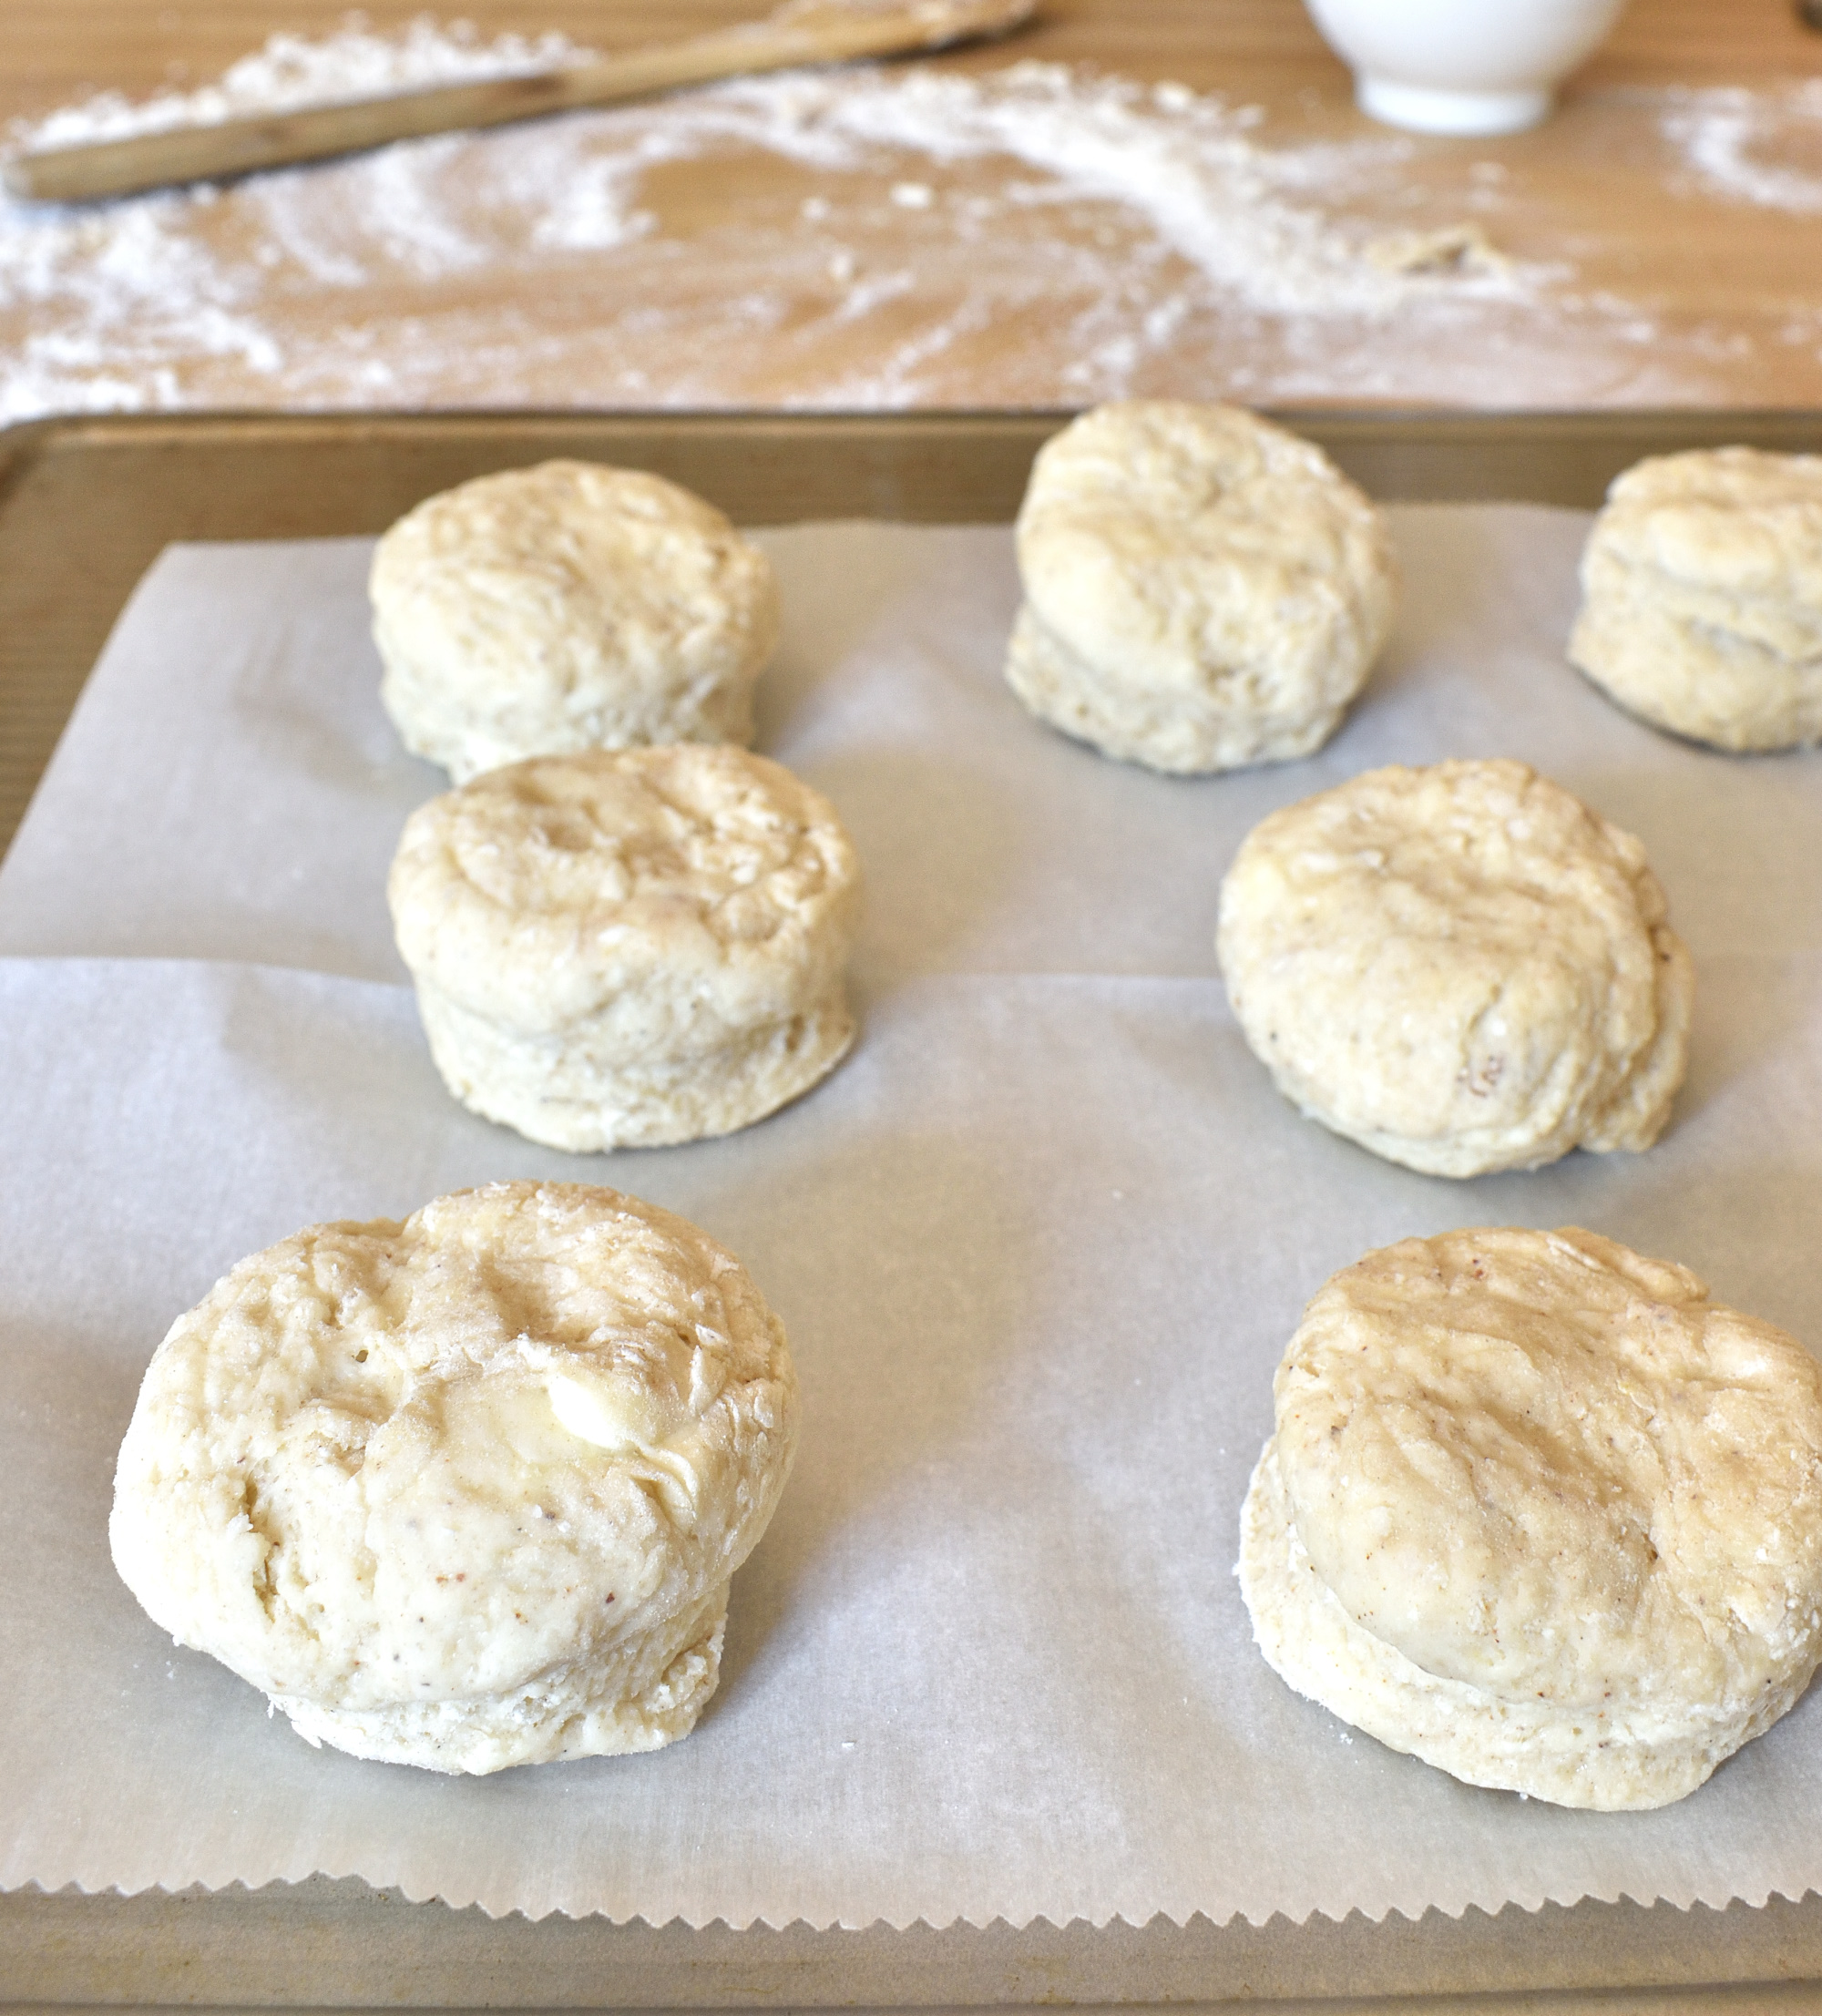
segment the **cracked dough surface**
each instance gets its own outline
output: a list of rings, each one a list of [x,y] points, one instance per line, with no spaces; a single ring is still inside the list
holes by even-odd
[[[1039,451],[1017,524],[1017,549],[1025,598],[1008,652],[1007,679],[1038,717],[1113,756],[1175,773],[1207,772],[1306,754],[1329,738],[1366,678],[1391,627],[1397,570],[1378,511],[1315,447],[1237,408],[1161,400],[1108,404],[1080,417]]]
[[[1617,477],[1585,546],[1581,566],[1583,601],[1569,646],[1570,660],[1622,706],[1657,726],[1731,752],[1769,751],[1822,742],[1822,458],[1731,447],[1646,459]]]
[[[735,747],[679,744],[664,748],[542,758],[492,772],[420,807],[407,822],[391,870],[389,895],[399,950],[413,976],[432,1053],[451,1091],[471,1109],[549,1145],[580,1151],[693,1140],[749,1125],[800,1094],[831,1070],[854,1039],[844,969],[859,909],[859,864],[833,805],[780,765]]]
[[[1694,1274],[1574,1230],[1467,1230],[1383,1248],[1335,1276],[1311,1302],[1274,1379],[1275,1422],[1244,1504],[1239,1577],[1262,1652],[1288,1684],[1357,1726],[1469,1782],[1607,1810],[1656,1806],[1683,1796],[1795,1704],[1822,1657],[1822,1370],[1801,1345],[1772,1325],[1714,1305]]]
[[[769,561],[712,506],[680,486],[646,473],[563,459],[478,478],[426,500],[393,526],[378,543],[370,577],[375,641],[384,664],[381,698],[408,749],[446,768],[456,782],[533,754],[689,741],[749,742],[752,733],[752,689],[778,637],[778,598]]]
[[[1428,1173],[1459,1177],[1552,1162],[1573,1148],[1643,1150],[1662,1132],[1686,1067],[1694,969],[1639,842],[1520,762],[1495,759],[1377,770],[1268,816],[1246,837],[1223,883],[1217,945],[1220,967],[1242,1030],[1282,1091],[1307,1114],[1383,1157]]]
[[[716,1683],[729,1579],[763,1533],[783,1489],[797,1436],[798,1391],[783,1330],[734,1257],[681,1218],[604,1188],[517,1182],[442,1197],[404,1221],[313,1226],[242,1262],[171,1329],[150,1363],[119,1458],[110,1536],[117,1569],[156,1623],[265,1691],[305,1736],[362,1755],[470,1774],[548,1759],[653,1749],[688,1733]]]

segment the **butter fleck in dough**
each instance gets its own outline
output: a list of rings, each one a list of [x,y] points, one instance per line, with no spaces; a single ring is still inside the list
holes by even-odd
[[[797,1386],[783,1327],[736,1259],[685,1221],[635,1199],[592,1186],[514,1182],[445,1196],[403,1222],[319,1224],[242,1262],[171,1329],[150,1363],[119,1458],[110,1536],[117,1569],[156,1623],[262,1689],[311,1742],[448,1773],[487,1773],[524,1762],[655,1749],[688,1733],[716,1684],[730,1579],[765,1530],[788,1475],[798,1429]]]

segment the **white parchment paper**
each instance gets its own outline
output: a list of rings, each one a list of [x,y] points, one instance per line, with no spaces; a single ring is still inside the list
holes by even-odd
[[[1814,1695],[1684,1804],[1652,1816],[1587,1816],[1469,1787],[1356,1735],[1284,1688],[1258,1658],[1231,1572],[1243,1488],[1270,1419],[1270,1375],[1305,1298],[1335,1268],[1394,1238],[1472,1223],[1584,1223],[1696,1267],[1722,1296],[1822,1344],[1822,756],[1730,759],[1665,740],[1614,711],[1561,663],[1583,519],[1510,507],[1396,511],[1407,594],[1397,639],[1354,717],[1318,759],[1219,780],[1176,782],[1105,762],[1029,721],[998,675],[1017,589],[1005,530],[812,526],[768,535],[790,618],[762,711],[762,743],[836,799],[867,864],[871,912],[856,970],[865,1033],[850,1061],[796,1107],[729,1141],[586,1159],[538,1149],[455,1107],[432,1070],[389,936],[381,885],[402,817],[442,780],[400,752],[376,704],[360,543],[173,548],[123,617],[0,879],[0,1882],[133,1888],[345,1874],[490,1910],[814,1925],[1366,1912],[1620,1898],[1718,1904],[1822,1887],[1822,1702]],[[240,1256],[319,1218],[398,1215],[458,1184],[538,1172],[609,1182],[682,1211],[741,1253],[791,1328],[807,1397],[803,1453],[777,1522],[736,1581],[722,1691],[693,1736],[667,1752],[455,1780],[308,1749],[243,1683],[158,1634],[111,1572],[105,1533],[113,1459],[145,1362],[168,1323]],[[1522,755],[1643,836],[1699,971],[1693,1069],[1670,1133],[1653,1151],[1459,1184],[1395,1170],[1303,1121],[1273,1092],[1229,1017],[1211,952],[1218,878],[1243,833],[1267,810],[1383,761]]]

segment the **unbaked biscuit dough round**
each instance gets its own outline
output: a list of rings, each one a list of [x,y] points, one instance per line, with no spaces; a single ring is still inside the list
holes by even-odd
[[[1017,525],[1017,553],[1025,595],[1008,651],[1007,679],[1038,717],[1113,756],[1170,773],[1203,773],[1305,755],[1329,738],[1366,679],[1391,628],[1397,578],[1388,537],[1377,508],[1312,445],[1234,407],[1139,400],[1105,405],[1080,416],[1039,453]]]
[[[1231,1002],[1247,1041],[1287,1098],[1326,1126],[1387,1159],[1428,1173],[1455,1177],[1549,1163],[1574,1148],[1643,1150],[1662,1132],[1686,1067],[1694,969],[1639,842],[1520,762],[1494,759],[1376,770],[1266,817],[1245,839],[1222,885],[1217,953]]]
[[[1581,567],[1584,600],[1569,644],[1569,659],[1623,707],[1659,727],[1733,752],[1771,751],[1822,742],[1822,456],[1770,454],[1741,446],[1645,459],[1616,478],[1585,546]]]
[[[521,1181],[443,1197],[404,1221],[316,1225],[242,1262],[172,1327],[150,1362],[118,1460],[110,1538],[118,1571],[157,1624],[262,1689],[307,1739],[367,1756],[455,1773],[660,1747],[690,1732],[716,1683],[730,1579],[767,1528],[791,1466],[798,1423],[797,1386],[783,1327],[734,1256],[680,1217],[608,1189]]]
[[[777,640],[779,601],[769,561],[712,506],[681,487],[646,473],[562,459],[476,479],[426,500],[393,526],[378,543],[370,577],[375,640],[384,665],[381,698],[408,749],[444,766],[456,782],[533,754],[687,742],[750,742],[754,684]]]
[[[679,744],[663,748],[540,758],[489,773],[420,807],[407,822],[391,870],[389,895],[399,950],[413,977],[433,1056],[452,1093],[475,1110],[548,1145],[578,1151],[689,1141],[746,1127],[804,1091],[833,1069],[854,1039],[844,969],[860,904],[858,861],[832,804],[778,764],[734,747]]]
[[[1275,1376],[1275,1421],[1245,1499],[1238,1575],[1262,1652],[1288,1684],[1358,1727],[1469,1782],[1604,1811],[1656,1806],[1682,1797],[1796,1703],[1822,1658],[1822,1369],[1798,1342],[1766,1324],[1712,1304],[1696,1276],[1584,1231],[1466,1230],[1384,1248],[1335,1276],[1311,1302]]]

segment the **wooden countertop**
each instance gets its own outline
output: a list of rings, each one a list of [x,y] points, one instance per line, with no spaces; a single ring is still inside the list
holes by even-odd
[[[330,167],[196,199],[131,200],[87,216],[15,207],[0,217],[0,415],[116,405],[1046,406],[1138,394],[1529,407],[1669,404],[1822,405],[1822,35],[1800,26],[1789,0],[1638,0],[1544,128],[1499,141],[1404,136],[1366,120],[1296,0],[1052,0],[1039,23],[1014,40],[912,65],[821,76],[794,101],[795,136],[781,139],[782,86],[749,97],[714,130],[697,99],[433,147],[389,168]],[[0,2],[0,111],[36,118],[109,87],[134,98],[208,84],[277,30],[320,41],[345,22],[343,0]],[[481,38],[555,32],[602,50],[716,26],[759,10],[730,0],[606,5],[488,0],[463,8]],[[1439,230],[1468,248],[1453,270],[1400,271]],[[376,36],[402,33],[419,0],[372,0],[364,14]],[[964,95],[939,103],[906,95],[941,76]]]
[[[342,24],[349,11],[343,0],[63,0],[53,8],[33,0],[7,0],[0,8],[0,35],[11,54],[0,80],[0,113],[43,110],[90,91],[112,88],[136,95],[213,77],[274,31],[323,36]],[[1345,98],[1347,80],[1296,0],[1047,0],[1042,19],[1021,38],[1018,53],[1252,96],[1274,90],[1292,97],[1306,86]],[[1708,0],[1635,0],[1611,40],[1573,87],[1576,96],[1649,84],[1746,84],[1822,76],[1822,37],[1802,26],[1786,0],[1746,0],[1724,10]],[[443,15],[470,20],[482,36],[556,30],[606,51],[703,31],[763,13],[765,5],[732,0],[476,0]],[[370,0],[360,11],[381,32],[402,28],[426,12],[418,0]],[[944,59],[957,67],[990,68],[1007,58],[991,48]]]

